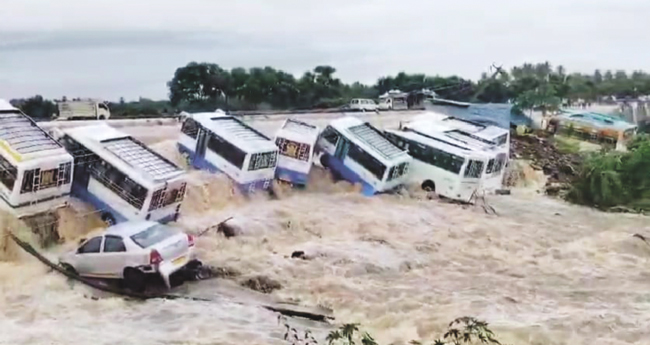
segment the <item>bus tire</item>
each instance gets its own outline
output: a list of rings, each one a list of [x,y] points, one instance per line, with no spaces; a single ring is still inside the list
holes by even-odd
[[[109,227],[115,225],[116,223],[116,221],[112,214],[106,212],[101,215],[101,217],[102,221],[106,223]]]
[[[325,155],[322,155],[320,158],[320,162],[323,167],[325,168],[329,168],[329,157]]]
[[[140,293],[144,291],[146,287],[146,275],[141,271],[137,269],[130,267],[124,268],[123,278],[125,286],[131,290]]]
[[[435,192],[435,184],[434,182],[430,180],[427,180],[423,182],[421,186],[422,189],[428,192]]]

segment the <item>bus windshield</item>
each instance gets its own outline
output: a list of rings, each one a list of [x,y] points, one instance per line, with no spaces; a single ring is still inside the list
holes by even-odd
[[[306,143],[301,143],[283,138],[278,137],[276,140],[276,144],[279,149],[279,153],[287,157],[303,161],[308,162],[310,157],[310,145]]]
[[[270,168],[275,167],[277,158],[277,151],[270,151],[272,152],[260,153],[256,153],[251,155],[249,166],[249,171],[253,171],[257,170]]]

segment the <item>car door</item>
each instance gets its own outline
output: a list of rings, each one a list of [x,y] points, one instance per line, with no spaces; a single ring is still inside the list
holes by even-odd
[[[102,271],[101,274],[108,277],[121,278],[124,269],[127,265],[128,261],[128,253],[122,237],[114,235],[106,235],[102,247],[102,257],[103,263],[101,267]]]
[[[102,271],[101,266],[102,262],[101,257],[101,249],[103,241],[103,236],[97,236],[90,239],[77,249],[75,256],[75,268],[80,275],[86,275],[93,276],[98,275]]]

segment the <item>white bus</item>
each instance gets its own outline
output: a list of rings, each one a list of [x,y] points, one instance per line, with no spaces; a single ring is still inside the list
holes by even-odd
[[[42,235],[43,243],[58,239],[56,216],[51,212],[67,204],[71,188],[71,182],[73,167],[73,158],[58,142],[42,129],[29,117],[4,100],[0,100],[0,195],[2,208],[24,221]]]
[[[278,180],[282,180],[297,185],[306,185],[313,162],[313,155],[315,146],[320,130],[318,127],[304,122],[288,118],[276,133],[275,138],[275,143],[279,150],[279,155],[275,175]]]
[[[335,176],[342,178],[352,183],[361,183],[363,194],[368,195],[385,192],[395,189],[405,183],[412,159],[406,152],[389,141],[383,133],[368,123],[362,121],[357,118],[348,116],[331,121],[321,134],[317,143],[318,149],[321,153],[321,164],[333,172]]]
[[[186,172],[173,163],[150,149],[142,143],[122,132],[105,124],[101,124],[60,130],[59,140],[74,157],[75,169],[73,177],[72,195],[92,205],[101,212],[101,218],[109,225],[132,220],[151,220],[163,223],[177,220],[180,214],[180,207],[185,194],[186,184]]]
[[[413,159],[408,177],[408,183],[419,185],[422,189],[435,192],[444,197],[465,202],[470,202],[475,194],[481,190],[481,178],[487,159],[485,153],[464,145],[456,140],[443,138],[425,134],[412,129],[406,130],[386,130],[385,135],[400,148],[407,150]]]
[[[177,145],[180,152],[188,155],[191,163],[196,168],[210,171],[224,173],[234,181],[242,192],[246,194],[261,190],[269,190],[275,174],[278,156],[278,149],[274,142],[263,134],[234,117],[226,115],[222,112],[202,113],[189,114],[183,123]]]
[[[476,149],[483,150],[490,156],[483,175],[483,182],[482,186],[485,190],[490,191],[503,188],[503,181],[506,167],[509,161],[510,145],[510,130],[499,127],[490,125],[486,125],[473,121],[453,117],[435,113],[426,113],[415,117],[410,121],[402,126],[403,130],[411,128],[426,134],[444,133],[448,137],[460,141]]]

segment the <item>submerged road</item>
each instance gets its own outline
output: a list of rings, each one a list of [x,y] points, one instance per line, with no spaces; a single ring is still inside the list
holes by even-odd
[[[276,132],[287,118],[293,118],[324,128],[331,120],[346,116],[354,116],[366,121],[379,128],[394,128],[398,126],[400,121],[406,121],[415,116],[423,113],[425,111],[387,111],[377,113],[373,112],[323,113],[308,113],[261,115],[248,115],[236,116],[268,136],[273,137]],[[181,123],[177,120],[170,118],[151,118],[147,119],[120,119],[100,121],[94,120],[70,121],[59,121],[39,122],[40,126],[46,129],[59,128],[69,128],[106,123],[123,131],[148,144],[169,140],[175,140],[180,130]]]

